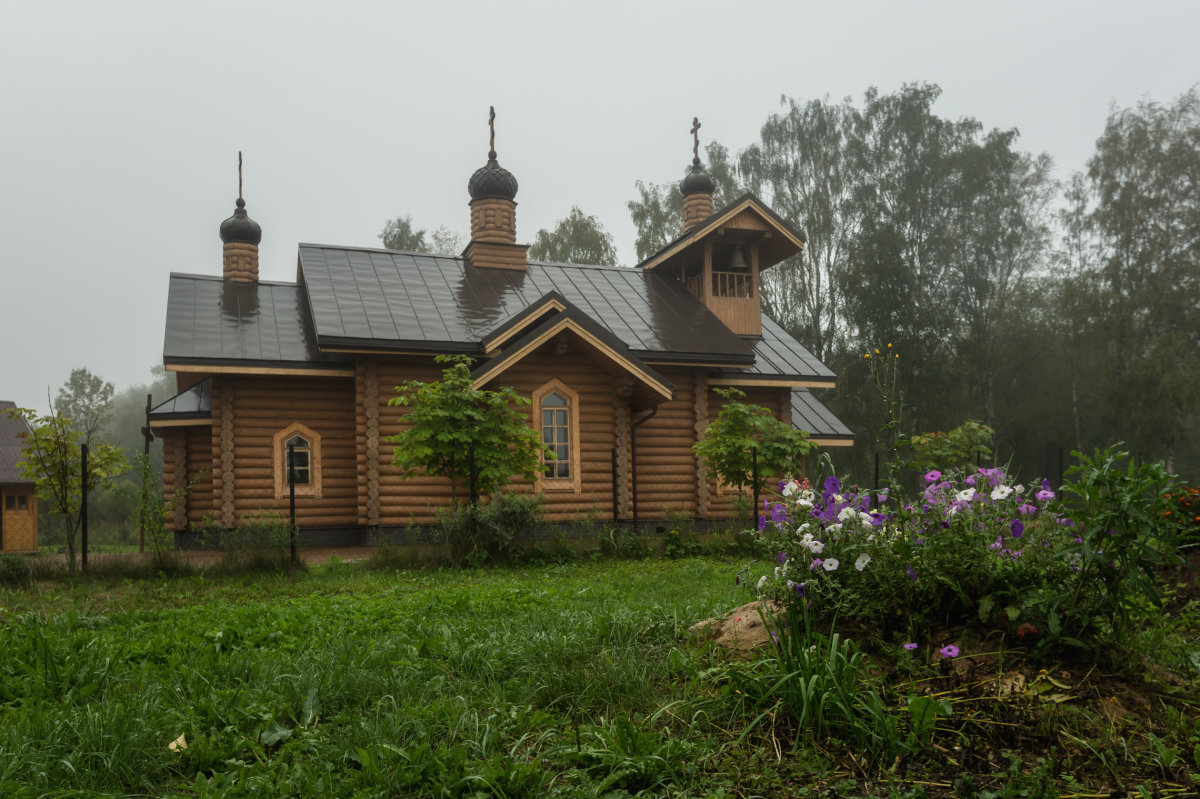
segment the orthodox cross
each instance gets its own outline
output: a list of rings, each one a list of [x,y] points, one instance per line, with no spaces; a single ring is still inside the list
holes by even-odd
[[[239,195],[239,199],[242,199],[242,151],[239,151],[238,175]]]
[[[489,128],[490,132],[489,147],[489,158],[494,160],[496,157],[496,153],[494,147],[495,130],[494,127],[495,116],[494,106],[489,106]]]
[[[693,153],[694,151],[694,164],[700,165],[698,154],[699,143],[698,132],[701,125],[697,117],[694,117],[690,131],[693,135],[694,139]]]

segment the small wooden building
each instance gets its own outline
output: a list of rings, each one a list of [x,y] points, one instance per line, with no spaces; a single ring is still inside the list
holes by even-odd
[[[714,183],[697,158],[683,183],[685,227],[678,238],[634,268],[530,262],[515,236],[516,178],[497,163],[495,150],[468,182],[471,240],[460,257],[300,243],[295,283],[258,280],[259,229],[239,196],[235,213],[221,225],[225,268],[221,275],[171,274],[163,363],[177,375],[179,394],[150,411],[151,425],[164,442],[164,483],[177,496],[174,529],[181,532],[206,522],[230,528],[263,511],[287,512],[288,494],[284,465],[288,443],[299,452],[298,523],[315,542],[320,531],[346,542],[370,530],[429,523],[452,499],[448,481],[434,477],[400,480],[386,438],[399,432],[402,410],[388,406],[396,385],[408,379],[433,380],[441,376],[435,355],[464,354],[473,357],[476,386],[510,385],[530,400],[530,422],[560,454],[537,481],[513,480],[512,490],[542,493],[547,520],[662,518],[669,513],[710,520],[730,517],[735,497],[709,479],[691,449],[720,408],[719,388],[734,386],[827,446],[849,445],[853,435],[808,390],[835,385],[835,375],[764,313],[760,303],[760,274],[803,248],[805,240],[751,193],[713,210]]]
[[[33,552],[37,550],[38,538],[37,498],[35,484],[23,476],[18,466],[25,435],[31,431],[28,424],[22,419],[12,417],[6,412],[16,408],[15,402],[0,400],[0,553]]]

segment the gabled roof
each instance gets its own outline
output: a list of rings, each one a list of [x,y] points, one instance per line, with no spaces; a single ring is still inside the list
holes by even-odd
[[[168,426],[187,425],[212,419],[211,393],[212,383],[211,378],[206,378],[195,385],[155,407],[148,412],[148,418],[151,426]]]
[[[499,376],[541,346],[564,332],[569,332],[579,339],[588,355],[605,364],[610,372],[627,374],[635,380],[634,397],[635,407],[645,407],[673,397],[674,385],[660,374],[633,355],[621,340],[568,303],[506,346],[503,352],[473,369],[472,375],[478,388]],[[545,302],[534,303],[531,308],[545,307]]]
[[[17,465],[21,459],[21,450],[24,444],[23,436],[31,431],[25,420],[11,418],[7,412],[16,408],[15,401],[0,401],[0,485],[33,485],[33,481],[29,480],[22,475]]]
[[[792,391],[791,398],[792,423],[795,428],[808,432],[810,438],[822,446],[849,446],[853,444],[854,433],[806,389],[799,388]]]
[[[806,242],[805,237],[791,226],[751,192],[747,192],[693,226],[660,250],[639,263],[637,267],[648,271],[672,264],[688,249],[710,235],[720,231],[727,226],[741,227],[748,222],[762,234],[771,234],[760,239],[760,268],[765,269],[802,250]]]
[[[468,266],[459,257],[302,244],[299,256],[301,276],[309,300],[319,348],[328,351],[447,351],[482,354],[480,343],[553,291],[622,341],[634,355],[647,359],[663,358],[751,366],[754,358],[750,348],[675,280],[629,268],[530,262],[524,272]]]

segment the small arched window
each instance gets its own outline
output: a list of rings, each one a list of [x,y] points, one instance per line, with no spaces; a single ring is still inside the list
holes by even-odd
[[[543,440],[553,454],[553,459],[547,458],[545,464],[545,475],[550,478],[571,478],[571,452],[572,444],[569,423],[569,402],[560,392],[554,391],[542,398],[541,407]]]
[[[296,487],[311,485],[311,449],[309,441],[299,435],[288,438],[284,445],[284,456],[288,471],[286,478],[290,484],[294,482]]]
[[[295,492],[297,496],[318,497],[322,496],[321,473],[321,436],[303,424],[295,423],[274,434],[274,481],[276,498],[287,498],[290,492],[289,477],[294,479]],[[289,463],[289,447],[293,457]]]

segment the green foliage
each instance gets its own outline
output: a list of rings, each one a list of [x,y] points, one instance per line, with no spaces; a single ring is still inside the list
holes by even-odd
[[[956,469],[967,468],[990,459],[992,453],[989,445],[994,435],[993,429],[975,420],[968,420],[948,432],[934,432],[911,436],[907,441],[913,452],[913,465],[922,472],[936,469],[947,472]]]
[[[607,233],[597,218],[583,214],[578,206],[573,205],[567,217],[559,221],[551,232],[544,229],[538,230],[528,251],[529,259],[561,263],[611,265],[617,264],[617,252],[611,234]]]
[[[531,539],[542,515],[542,497],[502,492],[492,497],[490,502],[457,504],[449,509],[439,509],[436,515],[441,537],[447,546],[450,562],[456,565],[481,566],[484,562],[508,561]]]
[[[378,236],[385,249],[447,255],[457,255],[463,248],[462,236],[444,225],[432,231],[414,228],[411,214],[386,221]]]
[[[682,229],[682,197],[678,181],[658,184],[636,181],[635,185],[639,198],[626,203],[636,230],[635,249],[639,260],[645,259],[679,236]],[[713,199],[713,209],[719,209],[740,195],[735,165],[731,161],[728,150],[718,142],[712,141],[704,148],[709,162],[707,170],[716,183]],[[681,180],[690,171],[690,163],[680,176]]]
[[[540,455],[552,457],[539,432],[529,427],[528,418],[518,407],[531,403],[509,386],[494,391],[475,388],[469,367],[472,360],[465,356],[438,356],[437,363],[446,364],[441,381],[430,383],[409,380],[397,387],[397,396],[389,400],[389,405],[410,408],[399,420],[408,428],[386,440],[395,445],[392,462],[400,471],[401,477],[408,479],[424,474],[450,478],[455,499],[459,488],[469,480],[472,452],[477,486],[479,493],[490,493],[505,485],[517,474],[532,481],[541,467]]]
[[[1067,472],[1068,481],[1062,487],[1067,515],[1079,540],[1079,548],[1073,559],[1073,577],[1063,586],[1048,585],[1039,598],[1051,609],[1049,632],[1069,643],[1090,640],[1109,632],[1115,643],[1124,644],[1130,631],[1135,598],[1143,597],[1156,607],[1163,605],[1156,588],[1155,569],[1176,559],[1176,528],[1165,515],[1170,506],[1166,496],[1175,485],[1175,478],[1166,471],[1162,463],[1139,464],[1126,453],[1113,447],[1091,454],[1071,453],[1080,461]]]
[[[80,514],[83,486],[81,471],[81,445],[86,441],[86,432],[78,428],[65,416],[53,409],[50,414],[41,416],[29,409],[14,409],[7,412],[15,418],[23,418],[32,428],[23,443],[19,465],[22,475],[36,484],[38,496],[52,514],[63,519],[67,530],[67,543],[70,567],[75,569],[75,542],[80,523]],[[128,465],[119,447],[97,444],[89,447],[87,491],[91,492],[128,469]]]
[[[72,428],[82,434],[82,440],[90,446],[96,442],[96,435],[106,422],[111,412],[113,401],[114,385],[93,374],[87,368],[78,368],[72,370],[66,383],[59,389],[53,404],[53,411],[71,421]]]
[[[778,419],[767,408],[739,401],[746,393],[734,388],[716,390],[725,401],[716,420],[710,423],[703,438],[692,446],[696,456],[706,462],[709,475],[722,479],[727,485],[748,488],[753,485],[754,459],[756,455],[759,479],[771,476],[788,476],[802,472],[804,456],[817,446],[807,438],[807,434]]]

